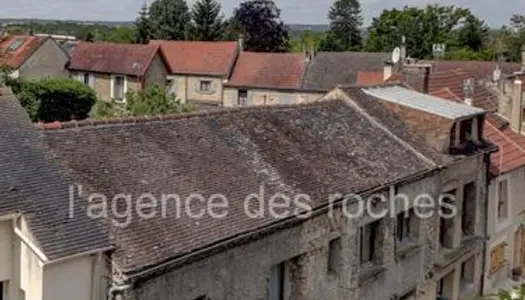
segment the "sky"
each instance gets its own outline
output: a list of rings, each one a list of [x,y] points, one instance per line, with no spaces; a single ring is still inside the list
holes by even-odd
[[[138,11],[145,0],[0,0],[2,7],[0,11],[0,18],[33,18],[79,20],[116,21],[129,21],[134,20]],[[383,9],[408,5],[424,6],[429,3],[436,2],[445,5],[456,5],[469,8],[478,16],[485,20],[490,26],[499,27],[507,23],[513,13],[525,13],[525,0],[441,0],[437,1],[417,0],[396,0],[392,1],[378,0],[360,0],[362,7],[366,25],[370,22],[372,17],[379,15]],[[333,0],[274,0],[282,11],[282,17],[286,23],[319,24],[328,24],[326,14]],[[225,13],[228,17],[241,0],[221,0],[221,4]],[[195,0],[188,0],[190,6]]]

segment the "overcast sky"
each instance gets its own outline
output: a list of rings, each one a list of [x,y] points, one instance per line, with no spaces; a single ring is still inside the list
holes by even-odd
[[[118,21],[127,21],[134,20],[137,12],[145,0],[0,0],[2,8],[0,12],[0,18],[35,18],[58,19],[91,20]],[[378,15],[383,8],[400,7],[407,5],[425,5],[432,2],[438,2],[442,4],[453,4],[469,8],[476,14],[485,20],[489,25],[498,27],[507,23],[512,14],[518,12],[525,13],[525,0],[442,0],[438,1],[416,0],[396,0],[392,1],[378,0],[361,0],[365,21],[367,25],[373,16]],[[282,11],[282,16],[286,23],[327,24],[326,13],[333,0],[275,0]],[[234,7],[238,5],[241,0],[221,0],[225,15],[230,15]],[[189,5],[195,0],[188,0]]]

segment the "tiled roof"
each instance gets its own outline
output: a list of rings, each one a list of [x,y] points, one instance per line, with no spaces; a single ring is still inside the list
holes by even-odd
[[[383,71],[384,61],[388,56],[388,53],[347,52],[320,52],[315,54],[308,66],[302,87],[306,89],[330,90],[341,84],[356,84],[359,71]]]
[[[117,247],[114,257],[116,264],[129,274],[169,259],[183,256],[221,241],[228,241],[234,237],[259,231],[279,221],[267,214],[260,218],[249,218],[244,212],[244,200],[250,193],[258,193],[263,185],[266,198],[279,192],[291,196],[301,192],[312,197],[311,207],[325,206],[331,193],[357,193],[390,182],[432,170],[434,166],[405,147],[398,139],[342,100],[331,101],[291,106],[235,109],[218,112],[171,116],[104,121],[87,121],[47,125],[59,129],[43,131],[51,155],[66,166],[87,191],[95,191],[112,196],[118,193],[132,194],[135,198],[145,192],[155,195],[176,193],[183,199],[191,193],[200,193],[206,198],[215,193],[223,194],[229,201],[228,215],[224,218],[211,218],[208,214],[197,220],[191,219],[184,213],[177,219],[175,201],[167,201],[167,215],[146,220],[133,217],[128,227],[112,227],[111,232]]]
[[[488,115],[485,122],[483,132],[485,138],[499,147],[499,151],[495,153],[491,154],[491,164],[490,168],[491,174],[497,176],[514,170],[525,165],[525,137],[512,131],[508,125],[509,124],[501,124],[496,115]],[[443,88],[432,93],[434,96],[439,97],[457,102],[462,102],[461,98],[460,98],[448,88]]]
[[[27,221],[31,233],[36,238],[35,242],[49,260],[53,260],[89,251],[106,248],[110,246],[108,238],[99,222],[88,217],[85,212],[85,203],[77,196],[72,217],[70,213],[69,189],[73,182],[59,167],[52,158],[46,158],[44,146],[38,131],[34,127],[24,110],[10,91],[3,89],[4,94],[0,98],[0,216],[17,213],[21,213]]]
[[[274,53],[246,52],[242,51],[239,55],[231,77],[227,85],[233,86],[254,87],[263,87],[289,89],[300,89],[307,62],[304,55],[299,53]]]
[[[149,43],[152,44],[159,44],[165,56],[172,74],[193,74],[204,75],[229,76],[238,53],[238,42],[218,42],[196,41],[160,41],[156,40]]]
[[[480,61],[464,61],[442,60],[435,60],[433,61],[429,61],[432,65],[432,72],[439,72],[460,69],[468,73],[471,77],[478,78],[492,77],[493,72],[498,65],[503,74],[512,74],[512,73],[520,70],[521,66],[519,63],[506,62]]]
[[[6,65],[14,69],[18,69],[47,39],[47,37],[28,36],[18,35],[13,35],[3,39],[0,38],[0,65]],[[13,50],[8,49],[16,44],[15,43],[20,45]]]
[[[357,85],[373,85],[382,84],[384,81],[384,75],[382,71],[378,71],[374,72],[370,71],[360,71],[359,73],[358,71],[357,81]]]
[[[114,74],[133,75],[144,75],[156,54],[159,53],[159,45],[127,44],[105,43],[96,43],[82,42],[77,44],[70,60],[69,69],[74,70],[97,72]]]

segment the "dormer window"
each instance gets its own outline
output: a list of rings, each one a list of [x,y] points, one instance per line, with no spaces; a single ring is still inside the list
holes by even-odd
[[[455,122],[451,132],[451,148],[462,150],[466,148],[470,145],[478,143],[481,139],[480,135],[481,133],[479,129],[478,124],[483,121],[478,120],[481,117],[473,117],[468,119],[459,120]]]

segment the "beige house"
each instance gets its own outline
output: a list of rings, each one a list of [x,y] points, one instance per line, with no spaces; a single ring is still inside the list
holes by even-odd
[[[73,183],[57,166],[53,161],[46,159],[41,148],[42,142],[34,127],[17,100],[8,89],[0,89],[0,121],[2,138],[0,142],[2,173],[0,177],[0,299],[17,300],[58,300],[63,299],[96,300],[103,299],[108,287],[103,278],[107,275],[106,252],[111,249],[110,243],[97,220],[91,219],[70,201],[69,190]]]
[[[68,73],[66,66],[69,59],[68,55],[53,38],[45,36],[11,35],[0,37],[0,66],[7,65],[12,71],[11,76],[15,78],[34,79],[38,79],[50,77],[59,78],[68,78]]]
[[[231,74],[234,64],[241,49],[240,43],[236,42],[213,42],[191,41],[151,41],[149,45],[160,45],[160,48],[167,61],[169,68],[169,73],[167,77],[167,85],[171,92],[177,95],[177,97],[183,101],[189,102],[194,104],[201,108],[209,107],[222,106],[223,84],[227,81]]]
[[[68,67],[72,77],[84,83],[94,89],[98,97],[103,100],[124,102],[127,91],[133,90],[138,91],[156,85],[165,87],[168,68],[165,58],[157,45],[116,44],[110,43],[90,43],[85,42],[77,44],[74,50]]]

